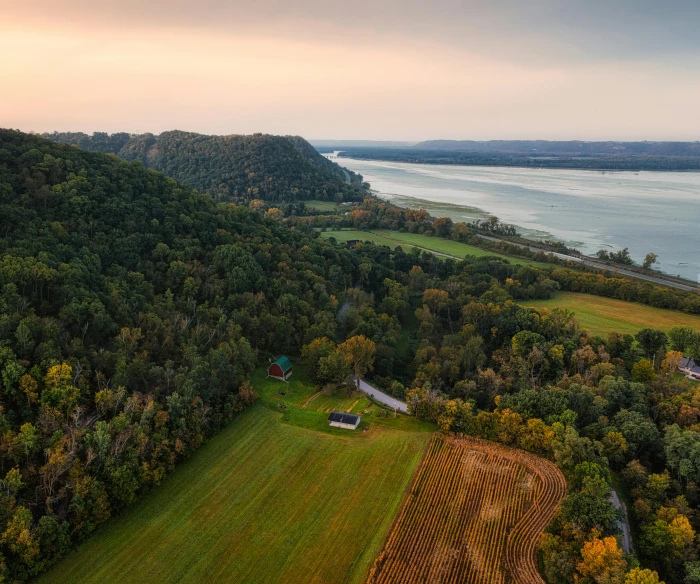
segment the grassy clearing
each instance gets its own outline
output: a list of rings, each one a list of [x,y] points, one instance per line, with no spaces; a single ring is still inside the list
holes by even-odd
[[[372,232],[357,230],[338,230],[334,231],[324,231],[319,234],[326,239],[333,237],[339,242],[345,242],[351,240],[370,241],[378,245],[383,245],[394,249],[399,246],[406,252],[410,251],[414,246],[376,234]]]
[[[631,302],[580,293],[564,292],[559,292],[552,299],[529,301],[523,304],[540,308],[563,308],[573,311],[582,326],[595,334],[605,336],[610,332],[614,331],[633,334],[643,328],[649,327],[667,331],[675,326],[689,326],[700,330],[700,317],[679,312],[651,307]]]
[[[266,379],[264,370],[256,372],[253,383],[261,395],[260,401],[205,445],[135,507],[112,522],[37,582],[41,584],[95,584],[114,581],[123,584],[174,582],[184,584],[245,582],[288,583],[363,582],[380,548],[413,473],[429,441],[431,427],[407,417],[389,418],[362,417],[369,422],[369,431],[350,431],[327,427],[325,409],[365,409],[368,400],[359,396],[321,396],[302,407],[317,391],[305,381],[303,368],[295,368],[295,380],[288,384]],[[279,402],[288,406],[284,411],[276,406]]]
[[[389,230],[364,231],[360,230],[337,230],[321,232],[321,236],[325,238],[333,237],[340,242],[351,240],[370,241],[379,245],[384,245],[394,249],[399,245],[406,253],[415,247],[421,249],[459,258],[463,258],[468,255],[478,257],[493,256],[503,258],[514,264],[547,267],[551,265],[544,263],[508,256],[463,243],[419,234],[405,233]]]
[[[547,267],[551,265],[541,262],[537,262],[496,253],[485,249],[460,242],[420,234],[406,233],[388,230],[375,230],[373,233],[394,241],[420,247],[429,250],[461,258],[470,255],[477,257],[494,256],[504,258],[515,264]]]
[[[303,202],[305,206],[322,212],[336,212],[338,208],[337,203],[333,201],[304,200]]]

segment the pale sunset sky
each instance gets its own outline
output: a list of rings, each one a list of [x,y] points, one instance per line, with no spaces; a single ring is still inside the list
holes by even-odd
[[[153,132],[176,129],[219,134],[263,132],[301,135],[310,139],[420,140],[425,139],[540,139],[700,140],[700,1],[696,0],[352,0],[261,0],[246,2],[231,0],[0,0],[0,126],[28,131]]]

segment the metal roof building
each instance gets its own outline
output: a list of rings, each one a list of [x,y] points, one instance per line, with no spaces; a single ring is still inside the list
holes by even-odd
[[[285,381],[292,375],[292,364],[286,356],[282,356],[272,363],[268,368],[268,377],[271,377]]]
[[[361,417],[357,415],[339,412],[333,412],[328,416],[328,421],[330,426],[354,430],[357,428],[361,421]]]

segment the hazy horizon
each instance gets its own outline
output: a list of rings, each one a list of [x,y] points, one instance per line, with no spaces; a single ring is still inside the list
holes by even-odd
[[[515,0],[477,1],[358,0],[350,6],[317,0],[261,0],[252,5],[220,0],[203,0],[195,5],[184,0],[142,2],[96,3],[85,0],[24,0],[0,0],[0,47],[8,57],[0,61],[0,126],[39,132],[62,131],[156,133],[176,128],[208,134],[254,133],[295,134],[314,139],[406,141],[437,139],[495,139],[695,141],[700,138],[700,117],[695,114],[700,95],[700,40],[695,32],[700,22],[700,4],[689,0],[673,0],[662,5],[651,0],[589,0],[534,0],[526,5]]]

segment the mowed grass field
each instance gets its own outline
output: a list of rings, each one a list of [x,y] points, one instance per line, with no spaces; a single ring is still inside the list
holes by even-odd
[[[306,205],[304,206],[323,212],[333,212],[337,211],[338,207],[337,203],[333,201],[305,200],[302,202]]]
[[[41,584],[101,584],[109,581],[124,584],[197,583],[363,583],[381,547],[411,478],[428,445],[433,428],[408,417],[375,418],[376,407],[362,419],[368,431],[328,428],[326,409],[368,410],[368,399],[359,395],[320,396],[305,380],[301,368],[298,377],[290,384],[265,379],[265,370],[255,372],[254,385],[261,394],[260,402],[239,416],[228,427],[199,450],[129,511],[109,523],[77,550],[37,581]]]
[[[573,311],[582,327],[588,329],[595,334],[605,336],[610,332],[614,331],[633,334],[643,328],[649,327],[667,331],[676,326],[690,326],[700,331],[700,317],[675,311],[651,307],[635,303],[586,294],[569,292],[558,292],[554,297],[548,300],[534,300],[521,303],[525,305],[551,309],[559,307]]]
[[[514,264],[547,267],[549,264],[508,256],[463,243],[419,234],[406,233],[389,230],[376,230],[372,231],[354,230],[321,231],[322,236],[326,238],[334,237],[337,241],[342,242],[350,240],[371,241],[379,245],[386,245],[393,249],[400,245],[406,253],[415,247],[421,249],[459,258],[463,258],[468,255],[478,257],[493,256],[505,259]]]
[[[375,230],[373,233],[398,242],[400,245],[407,244],[442,253],[462,258],[468,255],[477,257],[494,256],[503,258],[508,260],[512,263],[523,265],[531,265],[544,267],[551,265],[541,262],[536,262],[525,259],[508,256],[490,251],[486,249],[455,241],[420,234],[406,233],[388,230]]]

